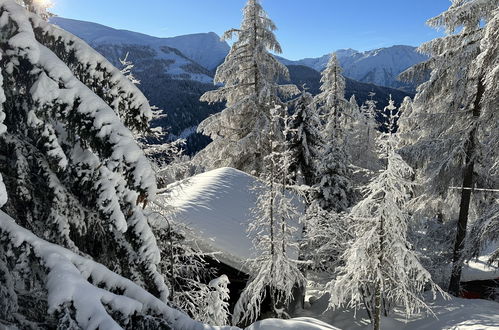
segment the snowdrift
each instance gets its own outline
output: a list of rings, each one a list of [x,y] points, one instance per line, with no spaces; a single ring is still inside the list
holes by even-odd
[[[258,179],[241,171],[231,168],[222,168],[207,172],[169,186],[158,195],[157,202],[172,208],[172,220],[187,225],[192,231],[192,237],[204,252],[221,252],[217,259],[237,269],[244,269],[244,264],[246,260],[257,256],[251,241],[247,236],[247,227],[251,219],[251,209],[255,207],[257,190],[253,189],[260,183]],[[297,218],[293,226],[299,226]]]
[[[332,326],[321,321],[311,318],[297,318],[288,320],[276,319],[268,319],[261,321],[257,322],[245,329],[246,330],[272,330],[283,329],[306,330],[339,330],[341,329]]]

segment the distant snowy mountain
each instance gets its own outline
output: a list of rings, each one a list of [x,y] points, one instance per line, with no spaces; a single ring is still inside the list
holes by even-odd
[[[374,84],[360,82],[346,77],[346,85],[345,96],[347,100],[354,94],[358,103],[363,104],[365,100],[370,99],[372,93],[374,93],[373,100],[377,102],[377,108],[382,109],[388,105],[388,101],[391,95],[397,106],[401,104],[404,98],[408,96],[413,97],[413,93],[393,88],[379,86]],[[314,95],[320,93],[321,82],[320,84],[321,75],[318,71],[307,66],[301,65],[287,65],[293,85],[294,84],[301,87],[305,85],[308,91]]]
[[[384,48],[363,52],[359,52],[353,49],[339,50],[336,52],[341,65],[344,70],[344,75],[349,78],[362,82],[375,84],[376,85],[409,90],[414,89],[413,85],[398,81],[397,76],[406,69],[414,65],[423,62],[429,58],[425,55],[418,53],[415,47],[409,46],[398,45],[393,47]],[[321,72],[327,65],[330,55],[325,55],[318,58],[308,58],[296,61],[292,61],[282,58],[279,59],[286,65],[304,65]]]
[[[175,48],[188,58],[209,70],[214,70],[224,59],[230,49],[229,45],[225,42],[221,41],[219,36],[212,32],[186,35],[168,38],[160,38],[125,30],[119,30],[95,23],[75,20],[58,17],[52,17],[50,22],[59,26],[84,40],[92,46],[113,44],[114,45],[124,44],[125,45],[138,45],[147,46],[155,51],[160,50],[164,47]]]
[[[51,22],[81,38],[120,69],[119,59],[129,53],[128,59],[134,63],[133,73],[141,82],[139,87],[147,97],[151,103],[164,110],[168,116],[157,121],[153,124],[166,128],[174,136],[187,138],[189,146],[196,145],[205,146],[209,138],[196,134],[192,134],[198,124],[208,116],[221,110],[220,105],[212,105],[199,101],[199,97],[207,91],[216,88],[213,84],[213,72],[217,65],[222,62],[229,50],[229,46],[213,33],[198,34],[168,38],[158,38],[125,30],[118,30],[99,24],[62,18],[54,17]],[[192,149],[199,150],[198,146]]]
[[[207,117],[223,109],[223,104],[209,104],[198,100],[204,92],[217,88],[213,83],[214,71],[218,64],[222,63],[230,48],[227,43],[221,42],[215,33],[196,34],[169,38],[159,38],[125,30],[118,30],[99,24],[57,17],[53,17],[51,22],[84,40],[116,66],[121,67],[119,60],[129,53],[128,59],[134,63],[133,73],[142,83],[138,86],[151,103],[164,110],[168,116],[157,121],[153,124],[166,128],[172,138],[187,138],[188,153],[192,154],[203,148],[210,141],[208,137],[196,133],[197,125]],[[319,89],[320,71],[327,63],[329,56],[316,59],[306,59],[299,62],[303,65],[290,65],[298,62],[281,59],[289,67],[291,74],[291,82],[299,86],[305,84],[314,95]],[[369,96],[369,92],[375,92],[379,107],[384,107],[391,93],[398,105],[404,97],[412,94],[396,90],[348,80],[347,87],[347,96],[355,94],[359,103],[363,103]],[[353,50],[339,51],[340,59],[361,71],[369,72],[373,69],[367,66],[372,56],[380,61],[388,56],[375,57],[374,52],[359,53]],[[397,68],[394,72],[407,64],[400,64],[398,59],[394,57],[388,66]],[[364,54],[364,61],[359,54]]]

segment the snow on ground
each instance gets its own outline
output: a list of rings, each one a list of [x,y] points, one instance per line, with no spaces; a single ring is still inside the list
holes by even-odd
[[[256,256],[251,240],[247,236],[247,227],[251,219],[251,210],[256,204],[256,192],[252,189],[259,183],[258,179],[243,172],[232,168],[221,168],[216,170],[210,171],[171,185],[159,194],[157,202],[174,208],[173,220],[186,225],[192,229],[194,238],[199,238],[195,241],[206,252],[221,252],[222,254],[217,257],[223,262],[238,269],[244,269],[244,262]]]
[[[448,300],[438,297],[434,301],[431,296],[426,296],[426,301],[436,316],[423,312],[407,320],[400,309],[395,309],[389,317],[382,320],[382,329],[387,330],[437,330],[441,329],[456,330],[488,330],[499,329],[499,303],[491,301],[476,299],[472,300],[468,299],[454,298]],[[344,330],[364,330],[371,329],[371,325],[366,313],[363,309],[358,311],[348,310],[326,311],[328,303],[329,296],[325,295],[315,301],[307,309],[300,311],[299,316],[310,317],[315,318]]]
[[[488,264],[487,263],[489,256],[482,256],[477,259],[468,262],[463,269],[463,271],[461,279],[463,282],[479,280],[484,280],[499,279],[499,267],[495,267]]]
[[[488,264],[491,254],[498,248],[499,242],[493,242],[483,251],[483,255],[482,255],[476,259],[472,260],[464,265],[461,279],[463,282],[479,280],[488,280],[499,279],[499,268],[497,265],[493,266]]]
[[[280,329],[301,330],[339,330],[339,329],[316,319],[310,318],[297,318],[289,320],[273,319],[268,319],[261,321],[257,322],[245,329],[246,330],[276,330]]]

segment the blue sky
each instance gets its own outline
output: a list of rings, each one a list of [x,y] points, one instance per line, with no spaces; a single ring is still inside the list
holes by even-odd
[[[442,34],[424,25],[425,21],[448,8],[450,4],[450,0],[275,0],[262,0],[263,6],[278,27],[277,36],[283,48],[284,56],[290,59],[299,59],[307,57],[317,57],[338,49],[351,48],[362,51],[399,44],[412,45],[416,46]],[[95,22],[120,29],[125,29],[161,37],[165,37],[202,32],[215,32],[220,35],[226,30],[239,25],[245,0],[52,0],[55,4],[51,11],[59,16]]]

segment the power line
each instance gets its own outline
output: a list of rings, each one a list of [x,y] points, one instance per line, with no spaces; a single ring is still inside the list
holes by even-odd
[[[457,187],[450,187],[450,189],[465,190],[479,191],[492,192],[499,192],[499,189],[493,189],[479,188]]]

